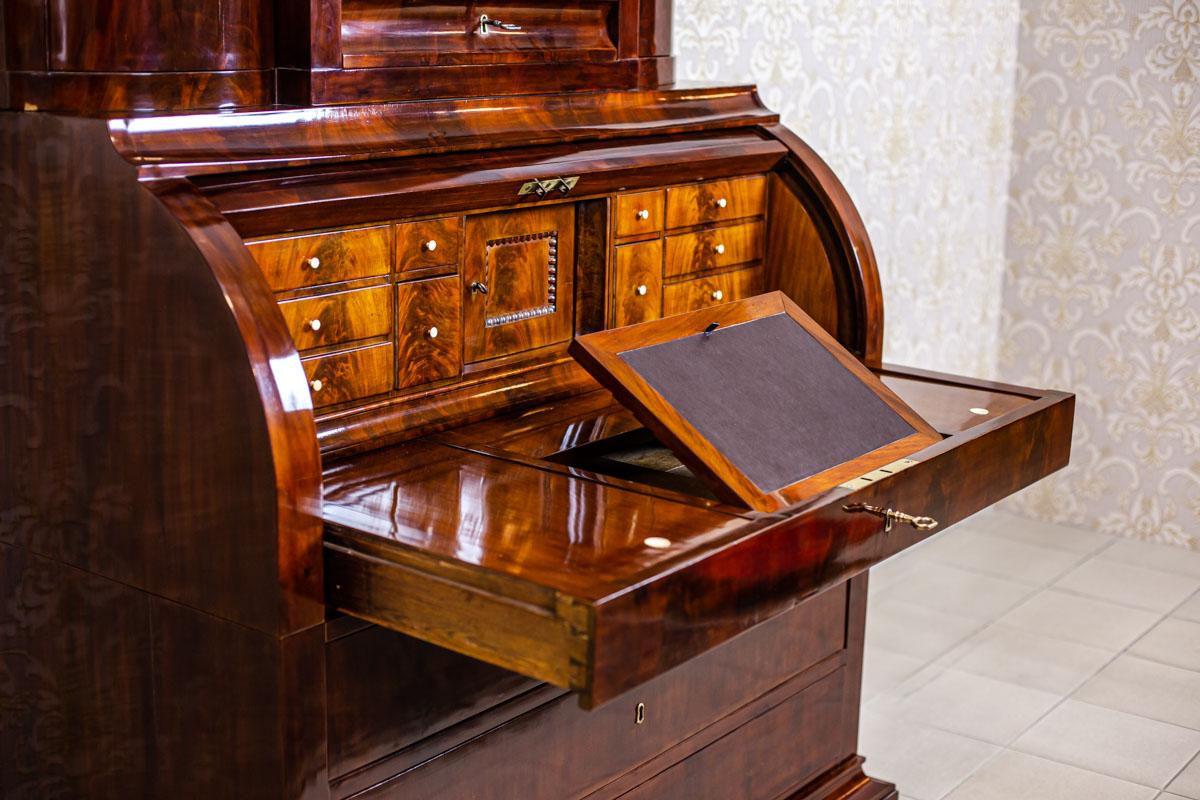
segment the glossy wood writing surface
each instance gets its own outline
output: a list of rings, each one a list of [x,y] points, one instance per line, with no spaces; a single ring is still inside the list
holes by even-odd
[[[569,351],[601,382],[619,398],[722,499],[770,511],[804,499],[848,479],[899,459],[937,440],[936,433],[783,294],[775,292],[739,302],[575,339]],[[841,428],[836,424],[805,425],[806,415],[833,420],[839,409],[850,407],[857,416],[847,418],[845,436],[860,436],[856,443],[833,438]],[[810,382],[819,374],[823,388],[839,387],[840,397],[826,395]],[[710,340],[716,362],[704,358],[701,347]],[[659,355],[665,348],[687,351],[687,355]],[[752,352],[766,364],[747,359],[742,352]],[[703,374],[705,386],[690,384]],[[784,394],[783,379],[792,382]],[[779,376],[770,372],[778,361]],[[744,392],[752,385],[758,396]],[[783,441],[794,443],[779,450]],[[734,411],[746,404],[744,414]]]
[[[976,388],[946,385],[937,375],[909,369],[902,375],[880,373],[881,381],[913,407],[940,433],[949,435],[962,432],[1035,401],[1037,397],[1024,394],[1020,387],[997,385],[993,388]]]

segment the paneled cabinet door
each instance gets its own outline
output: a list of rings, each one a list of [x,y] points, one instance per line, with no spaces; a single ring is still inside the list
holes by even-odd
[[[566,204],[481,215],[468,218],[466,225],[464,270],[464,361],[471,363],[568,340],[573,332],[574,205]]]

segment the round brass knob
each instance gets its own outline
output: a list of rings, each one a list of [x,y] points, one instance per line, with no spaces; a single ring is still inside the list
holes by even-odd
[[[318,319],[313,319],[308,322],[308,326],[313,332],[321,330],[322,325],[321,321]]]
[[[715,245],[714,250],[718,255],[723,255],[726,250],[724,243],[719,243]]]
[[[423,246],[426,251],[432,252],[436,250],[438,246],[437,240],[431,239],[425,242]]]
[[[306,259],[305,264],[314,271],[319,269],[321,265],[320,258],[315,256],[310,258]]]
[[[723,209],[727,207],[727,198],[721,197],[715,201],[716,207]]]
[[[435,325],[429,328],[428,333],[429,338],[433,339],[437,338],[439,334],[439,330]]]
[[[640,296],[645,296],[648,291],[648,287],[643,284],[636,286],[636,294]]]
[[[649,217],[649,213],[648,209],[642,209],[637,212],[637,218],[643,220],[647,220]]]
[[[322,391],[323,386],[323,382],[319,379],[315,379],[310,382],[311,389],[314,393]]]
[[[712,299],[719,301],[723,300],[723,291],[718,289],[712,292]]]

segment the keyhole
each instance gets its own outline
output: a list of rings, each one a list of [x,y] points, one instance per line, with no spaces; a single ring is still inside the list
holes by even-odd
[[[644,723],[645,719],[645,703],[638,703],[635,710],[635,724],[640,725]]]

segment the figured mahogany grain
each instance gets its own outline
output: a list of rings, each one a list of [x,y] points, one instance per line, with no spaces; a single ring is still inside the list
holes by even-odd
[[[617,327],[659,318],[662,312],[663,246],[661,239],[616,247],[611,289],[612,326]]]
[[[619,194],[615,199],[615,236],[621,238],[641,235],[661,231],[664,224],[664,208],[665,198],[663,189],[651,191]]]
[[[403,272],[447,265],[457,266],[462,232],[462,220],[458,216],[396,224],[396,268],[398,272]]]
[[[309,350],[315,347],[342,344],[389,334],[392,330],[392,292],[388,286],[354,290],[284,301],[278,305],[298,350]]]
[[[457,275],[443,278],[402,283],[397,286],[397,351],[398,355],[397,388],[405,388],[458,376],[462,368],[462,323],[461,306],[462,298],[461,281]]]
[[[670,229],[761,215],[765,209],[766,178],[762,176],[712,181],[668,188],[666,198],[666,227]]]
[[[763,253],[763,224],[757,221],[729,225],[680,234],[668,235],[665,240],[664,274],[669,279],[695,273],[711,271],[760,260]]]
[[[767,245],[764,267],[764,283],[781,290],[832,335],[837,336],[839,304],[834,272],[828,252],[822,243],[820,233],[803,204],[778,175],[772,175],[769,184],[769,203],[770,207],[764,241]]]
[[[748,298],[762,292],[765,287],[763,272],[760,267],[755,266],[700,277],[666,285],[663,290],[663,315],[668,316]]]
[[[394,346],[390,343],[362,347],[341,353],[306,358],[303,362],[314,406],[320,408],[361,399],[388,392],[393,386]]]
[[[391,232],[386,225],[324,233],[299,235],[251,242],[248,246],[273,290],[282,291],[389,274],[391,267]]]

